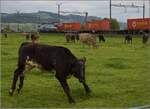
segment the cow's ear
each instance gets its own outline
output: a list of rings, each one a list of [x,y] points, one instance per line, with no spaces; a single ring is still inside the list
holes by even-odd
[[[86,57],[83,57],[82,60],[85,64],[86,61]]]

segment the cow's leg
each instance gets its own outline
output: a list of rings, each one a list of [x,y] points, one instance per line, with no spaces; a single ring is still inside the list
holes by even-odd
[[[99,39],[100,44],[101,43],[101,39]]]
[[[20,75],[20,79],[19,88],[17,90],[19,94],[23,86],[24,79],[24,75]]]
[[[128,39],[128,44],[130,44],[130,39]]]
[[[78,82],[82,83],[86,92],[86,94],[89,94],[91,91],[89,87],[86,82],[85,78],[85,74],[83,77],[79,77],[78,75],[74,75],[74,77],[75,77],[80,81]]]
[[[91,91],[89,87],[86,83],[85,81],[80,81],[83,85],[87,95],[88,94],[91,92]]]
[[[143,38],[142,42],[145,43],[145,39]]]
[[[126,38],[124,41],[125,45],[126,43]]]
[[[17,68],[14,73],[14,75],[12,85],[10,91],[9,89],[9,94],[12,95],[13,95],[13,91],[14,92],[16,88],[16,84],[19,76],[23,71],[23,69],[21,68]]]
[[[25,70],[22,70],[22,72],[20,72],[19,77],[20,77],[20,81],[18,89],[17,90],[19,94],[20,92],[23,87],[24,81],[24,77],[25,73],[33,69],[35,66],[30,65],[26,65]]]
[[[105,39],[103,37],[103,42],[105,42]]]
[[[131,40],[129,40],[129,44],[131,44]]]
[[[64,91],[66,94],[68,98],[69,103],[75,103],[75,101],[71,95],[70,90],[70,89],[67,82],[65,78],[61,77],[56,75],[56,77],[59,81],[64,90]]]
[[[149,42],[148,41],[148,38],[146,36],[145,43]]]

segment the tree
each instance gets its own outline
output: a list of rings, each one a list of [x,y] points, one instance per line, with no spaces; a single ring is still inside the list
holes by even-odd
[[[112,19],[111,18],[110,23],[111,30],[119,30],[120,28],[119,23],[116,19]]]

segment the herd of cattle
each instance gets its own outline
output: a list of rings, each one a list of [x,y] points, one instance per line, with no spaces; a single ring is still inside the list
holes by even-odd
[[[54,46],[37,43],[34,41],[38,39],[38,34],[25,34],[27,40],[31,37],[32,42],[26,42],[22,43],[19,49],[18,56],[19,54],[18,60],[18,64],[16,70],[15,69],[11,87],[9,91],[9,95],[13,95],[14,92],[16,88],[16,85],[19,78],[19,84],[18,93],[20,93],[24,83],[24,77],[26,72],[36,67],[42,70],[50,71],[54,70],[56,71],[55,76],[60,83],[63,88],[65,93],[66,93],[69,103],[74,103],[75,101],[71,94],[69,86],[67,82],[68,76],[69,78],[71,74],[72,75],[80,81],[83,85],[86,93],[89,94],[91,91],[89,87],[86,82],[85,75],[85,66],[86,58],[84,57],[80,59],[79,59],[75,56],[73,54],[70,50],[64,47],[60,46]],[[99,42],[105,42],[106,40],[104,36],[105,35],[99,34],[97,35],[89,33],[83,33],[79,34],[75,33],[67,33],[65,34],[66,42],[74,42],[79,41],[83,44],[85,44],[89,46],[98,47],[97,43],[96,42],[96,38],[98,35],[99,39]],[[125,43],[132,43],[132,36],[128,34],[128,35],[125,36]],[[147,34],[143,34],[143,43],[147,43],[148,39],[149,38]],[[5,34],[5,37],[7,37],[7,34]]]
[[[79,41],[83,44],[85,44],[89,46],[92,46],[97,48],[98,46],[98,44],[96,42],[96,37],[98,37],[100,43],[103,42],[107,41],[106,40],[103,34],[98,34],[84,33],[79,33],[81,34],[75,33],[67,33],[66,35],[65,33],[66,41],[67,42],[74,42],[74,44],[76,40],[78,42]],[[134,37],[130,34],[126,34],[124,38],[124,43],[131,43],[132,45],[132,37]],[[142,39],[142,43],[146,44],[147,43],[149,38],[148,34],[143,34]]]
[[[76,42],[80,42],[84,45],[88,45],[89,47],[92,46],[96,48],[98,48],[98,43],[97,45],[96,37],[98,37],[99,41],[99,43],[103,42],[107,42],[106,41],[104,34],[99,34],[85,33],[81,33],[69,32],[65,34],[65,38],[67,43],[71,42],[75,43]],[[125,34],[124,37],[124,43],[132,44],[132,42],[133,36],[130,34]],[[32,40],[32,36],[38,36],[39,38],[39,33],[23,33],[23,34],[26,38],[26,40],[29,40],[30,38],[30,36]],[[148,42],[149,36],[148,34],[144,33],[143,32],[142,39],[142,43],[145,44]],[[7,33],[4,34],[5,38],[7,38]]]

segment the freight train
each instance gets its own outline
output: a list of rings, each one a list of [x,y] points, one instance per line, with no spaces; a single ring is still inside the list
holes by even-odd
[[[105,19],[103,20],[95,20],[89,21],[83,24],[79,23],[81,22],[76,22],[66,23],[54,24],[57,29],[56,31],[59,32],[79,32],[83,31],[87,32],[96,31],[109,31],[110,29],[110,25],[109,20]],[[47,30],[41,29],[40,28],[40,32],[47,32]],[[53,29],[52,27],[52,31],[50,28],[49,31],[50,32],[52,32]]]
[[[89,21],[84,24],[80,24],[79,22],[68,23],[64,23],[57,25],[57,27],[59,31],[94,31],[92,30],[96,31],[105,30],[106,31],[110,30],[110,27],[109,20],[103,19],[105,20],[97,20]]]
[[[95,20],[89,21],[83,24],[79,23],[81,22],[64,23],[59,24],[55,24],[56,29],[57,28],[55,32],[91,32],[95,31],[93,32],[111,33],[124,34],[124,33],[139,34],[141,32],[145,32],[149,33],[150,31],[150,18],[139,18],[135,19],[127,19],[127,29],[123,30],[112,30],[110,25],[110,21],[107,19],[99,20]],[[43,32],[45,31],[41,31],[39,32]],[[50,30],[49,31],[50,33]]]

